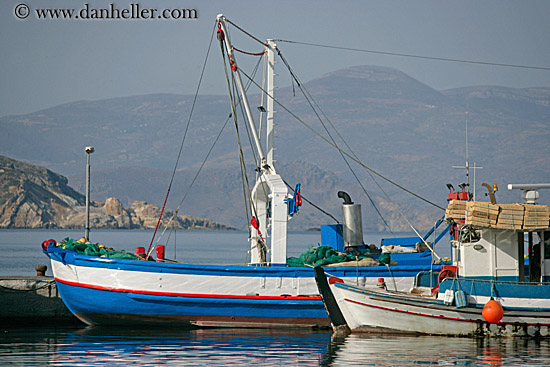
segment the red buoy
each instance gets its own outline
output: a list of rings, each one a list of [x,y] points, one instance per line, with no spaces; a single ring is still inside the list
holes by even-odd
[[[491,298],[492,299],[488,301],[484,307],[482,311],[482,315],[485,320],[490,323],[497,323],[502,319],[503,315],[503,309],[499,302],[498,302]]]

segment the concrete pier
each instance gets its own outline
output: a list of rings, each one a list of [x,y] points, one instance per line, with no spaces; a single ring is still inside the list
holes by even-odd
[[[53,277],[41,276],[0,276],[0,325],[5,326],[14,325],[12,326],[51,324],[78,324],[82,322],[76,319],[66,307],[60,297]]]

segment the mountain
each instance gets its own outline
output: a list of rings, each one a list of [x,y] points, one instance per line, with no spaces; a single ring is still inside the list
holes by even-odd
[[[0,155],[0,228],[85,228],[86,209],[85,204],[85,197],[67,185],[68,179],[45,168],[20,162]],[[158,207],[142,201],[134,201],[130,208],[125,208],[117,198],[111,197],[102,202],[92,201],[90,211],[90,223],[92,227],[97,229],[106,228],[148,229],[155,228],[160,212]],[[180,214],[174,221],[174,214],[168,210],[163,217],[163,226],[173,219],[175,228],[196,229],[228,229],[230,228],[208,220]]]
[[[465,171],[451,168],[464,165],[466,158],[466,121],[468,125],[468,153],[470,165],[476,164],[484,169],[470,170],[470,185],[474,185],[478,199],[484,200],[481,183],[499,184],[497,197],[500,202],[520,202],[520,192],[506,190],[507,183],[529,183],[550,182],[550,88],[528,88],[518,89],[495,86],[478,86],[438,91],[395,69],[375,66],[358,66],[333,72],[304,84],[326,116],[363,164],[439,206],[446,206],[447,184],[465,182]],[[47,167],[69,177],[72,187],[83,190],[85,159],[84,146],[92,145],[97,149],[92,158],[92,198],[100,201],[114,195],[128,206],[134,200],[145,200],[158,206],[162,205],[189,117],[193,96],[185,95],[157,94],[95,101],[78,101],[25,115],[0,117],[0,154]],[[243,228],[245,221],[235,131],[232,120],[224,127],[230,112],[227,96],[204,96],[198,98],[185,140],[170,202],[172,209],[177,206],[219,132],[223,131],[195,185],[186,197],[183,206],[185,212]],[[345,186],[353,195],[354,201],[362,203],[368,219],[367,228],[375,230],[384,227],[384,223],[336,150],[310,131],[311,127],[330,140],[323,126],[296,85],[277,89],[276,96],[279,102],[301,117],[300,123],[281,107],[277,107],[275,137],[277,166],[291,184],[301,182],[304,196],[325,190],[318,204],[339,213],[339,201],[335,192]],[[435,221],[442,212],[379,178],[374,182],[366,169],[352,162],[351,167],[386,220],[400,228],[404,221],[401,214],[389,209],[397,207],[414,222],[423,216]],[[301,218],[291,221],[301,228],[317,225],[312,220],[319,218],[304,209]],[[316,169],[332,179],[328,185],[317,184]],[[342,148],[346,147],[327,121],[323,119],[327,129]],[[249,142],[245,126],[239,125],[242,144]],[[540,202],[548,205],[550,197],[542,191]],[[259,95],[250,97],[252,106],[260,105]],[[245,157],[250,157],[251,150],[244,148]]]

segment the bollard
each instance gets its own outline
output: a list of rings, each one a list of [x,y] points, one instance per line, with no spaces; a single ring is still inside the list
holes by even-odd
[[[145,248],[143,247],[137,247],[136,250],[136,255],[142,258],[145,258],[146,254],[145,256]]]
[[[45,274],[47,270],[47,266],[43,264],[37,264],[35,268],[37,277],[38,276],[45,276]]]
[[[158,245],[156,250],[157,256],[157,261],[160,260],[164,260],[165,258],[165,246],[163,245]]]

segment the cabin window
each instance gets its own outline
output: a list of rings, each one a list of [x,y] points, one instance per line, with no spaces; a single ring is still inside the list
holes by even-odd
[[[476,230],[473,229],[467,226],[464,226],[460,231],[460,236],[461,242],[466,243],[473,243],[478,242],[481,238],[480,231]]]

